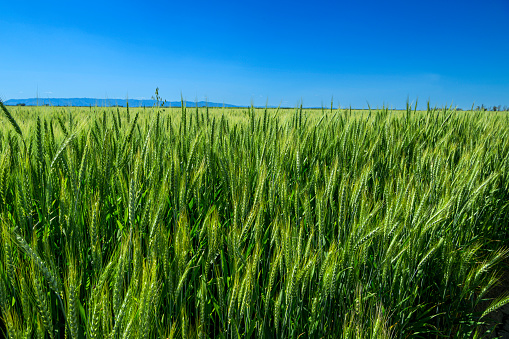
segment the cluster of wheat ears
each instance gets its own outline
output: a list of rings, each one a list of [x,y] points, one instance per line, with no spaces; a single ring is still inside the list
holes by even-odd
[[[486,298],[503,273],[506,258],[509,214],[509,117],[508,113],[460,112],[448,109],[398,112],[382,109],[359,113],[341,109],[309,110],[175,108],[9,108],[1,104],[3,125],[0,131],[0,330],[7,338],[226,338],[249,337],[271,338],[324,337],[344,338],[469,337],[479,335],[480,325],[488,321],[490,312],[509,301],[507,294]]]

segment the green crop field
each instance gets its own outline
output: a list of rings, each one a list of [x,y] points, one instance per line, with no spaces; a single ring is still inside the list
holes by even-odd
[[[509,225],[509,112],[469,112],[441,109],[394,111],[383,109],[362,112],[339,109],[216,109],[2,107],[0,133],[0,332],[9,338],[406,338],[411,337],[472,338],[493,327],[491,312],[509,301],[509,286],[494,296],[492,292],[507,269]]]

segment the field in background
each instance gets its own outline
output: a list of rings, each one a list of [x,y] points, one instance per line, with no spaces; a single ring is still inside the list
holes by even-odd
[[[57,117],[68,117],[71,112],[74,119],[78,121],[85,120],[89,122],[99,114],[106,112],[118,112],[122,115],[126,115],[128,107],[62,107],[39,106],[7,106],[7,109],[16,117],[21,128],[28,131],[35,125],[37,116],[45,117],[47,119],[57,119]],[[281,121],[286,121],[294,116],[296,110],[301,110],[299,108],[225,108],[208,107],[209,117],[219,119],[224,115],[230,121],[234,123],[246,123],[249,119],[251,110],[254,109],[256,117],[260,117],[266,110],[271,117],[276,117]],[[381,109],[365,110],[342,108],[328,108],[303,108],[302,112],[310,121],[321,118],[326,113],[330,114],[339,113],[348,114],[357,117],[369,116],[370,112],[374,114]],[[140,113],[139,117],[140,121],[150,120],[155,111],[153,107],[129,107],[130,115]],[[159,108],[159,113],[171,116],[175,123],[180,122],[182,108],[178,107],[172,108]],[[505,117],[509,112],[496,112],[488,111],[483,113],[492,117]],[[395,116],[406,115],[406,110],[387,110]],[[193,117],[187,117],[191,120],[195,118],[196,107],[186,109]],[[458,114],[471,114],[481,113],[480,111],[458,111]],[[198,108],[199,115],[206,114],[207,108]],[[427,112],[426,110],[416,110],[409,108],[414,113],[423,114]],[[9,130],[10,126],[2,125],[0,130]],[[436,113],[444,110],[442,109],[435,109]]]
[[[505,293],[494,300],[486,300],[506,265],[509,218],[509,116],[508,112],[418,111],[374,111],[275,109],[209,109],[6,107],[0,122],[0,328],[10,337],[90,338],[117,337],[201,337],[282,337],[405,338],[409,336],[470,338],[488,318],[489,312],[509,302]]]

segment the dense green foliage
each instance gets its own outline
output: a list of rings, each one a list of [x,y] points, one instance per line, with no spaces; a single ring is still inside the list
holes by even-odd
[[[509,209],[509,116],[505,113],[440,110],[393,112],[384,109],[356,114],[346,110],[254,110],[82,108],[3,108],[0,131],[0,304],[2,329],[8,338],[35,337],[99,338],[236,337],[285,338],[310,337],[378,338],[420,336],[471,337],[488,313],[509,300],[505,296],[489,301],[486,296],[498,280],[507,252]]]

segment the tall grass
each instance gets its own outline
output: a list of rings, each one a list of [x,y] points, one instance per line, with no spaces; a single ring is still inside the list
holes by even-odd
[[[491,311],[508,302],[504,295],[486,304],[488,292],[496,285],[508,253],[509,189],[509,116],[505,113],[440,110],[393,112],[386,109],[357,113],[346,110],[323,110],[193,109],[7,108],[2,105],[4,126],[0,128],[0,306],[2,330],[7,337],[131,338],[341,337],[345,338],[472,337]]]

